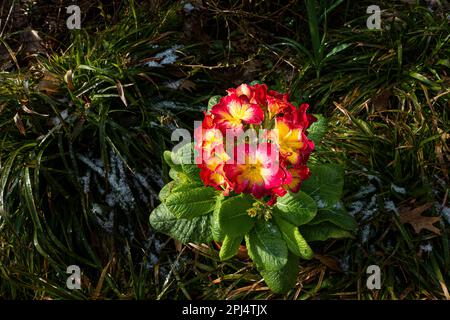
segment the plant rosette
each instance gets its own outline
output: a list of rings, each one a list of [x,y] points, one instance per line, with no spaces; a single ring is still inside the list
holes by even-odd
[[[172,180],[161,189],[159,196],[161,203],[150,215],[150,223],[156,230],[169,235],[184,243],[209,243],[213,240],[217,243],[221,243],[219,255],[221,260],[233,259],[245,243],[248,254],[272,291],[278,293],[285,293],[295,285],[301,259],[311,259],[314,255],[309,243],[334,238],[351,237],[357,226],[352,216],[347,213],[341,202],[345,172],[340,165],[332,163],[320,163],[319,159],[310,159],[310,155],[326,133],[327,124],[323,116],[307,114],[308,104],[301,104],[298,108],[290,103],[288,95],[269,90],[265,84],[243,85],[227,90],[228,96],[213,96],[208,103],[208,109],[201,124],[194,129],[194,143],[186,143],[164,153],[164,159],[170,168],[169,175]]]

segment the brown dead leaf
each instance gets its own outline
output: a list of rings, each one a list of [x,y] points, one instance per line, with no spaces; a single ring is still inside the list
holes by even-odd
[[[407,207],[400,208],[400,222],[403,224],[409,224],[413,227],[415,232],[418,234],[421,230],[425,229],[430,231],[438,235],[441,234],[440,230],[432,224],[440,221],[442,217],[434,217],[422,216],[422,213],[429,209],[434,205],[430,202],[415,208]]]
[[[334,271],[340,272],[342,271],[337,260],[334,258],[330,256],[326,255],[314,254],[314,258],[318,260],[324,265],[330,269]]]
[[[19,131],[22,135],[25,135],[25,128],[20,114],[18,113],[16,113],[14,117],[14,121]]]
[[[49,94],[53,94],[58,92],[60,87],[61,82],[56,75],[50,72],[46,71],[44,71],[44,75],[42,79],[39,81],[38,86],[38,90],[45,93]]]
[[[249,258],[248,251],[246,247],[246,246],[241,244],[237,253],[236,256],[239,260],[248,260]],[[216,247],[219,252],[221,248],[223,243],[214,241],[215,247]]]
[[[102,271],[98,282],[93,295],[92,298],[95,300],[99,298],[102,290],[104,281],[110,266],[114,259],[114,257],[112,257],[112,258],[105,267]]]
[[[378,96],[373,97],[372,102],[373,106],[376,111],[383,111],[388,109],[389,107],[389,99],[391,95],[391,94],[390,90],[383,90],[382,92],[377,95]]]
[[[47,117],[50,115],[44,114],[42,114],[34,111],[28,108],[25,104],[21,104],[21,107],[23,111],[29,114],[43,116],[43,117]]]
[[[182,243],[179,241],[175,239],[174,238],[175,248],[177,252],[181,252],[183,247]]]
[[[65,75],[64,78],[64,80],[67,84],[69,91],[74,91],[75,89],[73,82],[73,72],[72,70],[68,70]]]
[[[116,82],[116,86],[118,91],[119,96],[123,103],[124,103],[125,107],[127,107],[127,102],[126,100],[124,91],[123,86],[120,81],[117,80]]]

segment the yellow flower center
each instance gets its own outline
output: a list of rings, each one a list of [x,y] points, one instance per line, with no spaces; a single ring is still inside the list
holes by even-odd
[[[239,126],[241,123],[243,119],[247,119],[251,117],[251,112],[248,104],[242,104],[238,101],[234,101],[230,103],[229,108],[229,115],[225,118],[228,118],[225,120],[229,121],[232,126]]]

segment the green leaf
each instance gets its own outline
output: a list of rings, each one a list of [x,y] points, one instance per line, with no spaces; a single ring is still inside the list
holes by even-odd
[[[171,193],[173,188],[176,186],[176,182],[175,181],[171,181],[164,186],[163,187],[160,191],[159,194],[159,198],[161,202],[164,202]]]
[[[160,191],[159,196],[160,201],[163,202],[172,194],[174,193],[187,191],[194,188],[203,186],[203,184],[201,183],[197,183],[191,182],[188,180],[183,181],[185,182],[175,181],[171,181],[164,186]]]
[[[217,198],[216,205],[211,218],[211,229],[214,241],[221,242],[223,241],[225,237],[225,233],[223,231],[219,226],[219,217],[220,211],[224,197],[223,194],[219,194]]]
[[[410,72],[409,75],[414,78],[426,84],[431,87],[432,90],[440,90],[441,88],[441,86],[437,83],[433,81],[431,81],[426,77],[419,73],[415,72]]]
[[[181,170],[181,166],[174,163],[172,157],[172,152],[167,150],[165,152],[164,150],[163,157],[164,159],[167,164],[168,165],[172,168],[174,168],[179,171]]]
[[[185,154],[185,152],[190,152],[189,147],[190,149],[190,145],[191,144],[187,143],[177,149],[173,152],[171,152],[171,155],[170,160],[175,166],[179,166],[181,169],[181,165],[183,162],[185,157],[189,159],[190,154]]]
[[[254,229],[251,230],[245,237],[249,255],[255,263],[258,269],[270,271],[282,269],[286,264],[288,259],[288,249],[280,231],[276,225],[270,221],[266,221],[258,219]]]
[[[183,192],[188,191],[195,188],[206,187],[201,183],[188,181],[185,183],[175,183],[173,187],[170,191],[171,191],[171,193]]]
[[[308,194],[316,200],[321,202],[318,207],[327,207],[332,206],[338,202],[342,196],[344,180],[344,172],[342,167],[337,164],[318,164],[320,165],[311,166],[311,177],[302,183],[302,191]]]
[[[317,114],[313,115],[317,118],[316,122],[312,123],[308,130],[308,139],[312,140],[316,145],[319,144],[326,133],[328,129],[328,122],[324,116]]]
[[[440,65],[445,66],[449,68],[450,68],[450,59],[439,59],[441,60],[437,61],[437,65]]]
[[[167,208],[165,204],[162,204],[155,208],[150,215],[150,223],[152,227],[158,231],[166,234],[180,241],[185,244],[189,242],[204,243],[210,242],[212,239],[210,228],[210,215],[205,215],[189,219],[179,219]]]
[[[209,99],[208,104],[208,110],[209,112],[212,108],[214,106],[219,103],[219,102],[221,98],[221,96],[219,95],[215,95],[217,96],[213,96]]]
[[[226,234],[232,236],[241,236],[245,234],[252,229],[255,222],[255,218],[252,218],[248,215],[247,210],[252,207],[253,201],[249,196],[237,196],[223,201],[221,207],[219,211],[219,228]]]
[[[228,235],[226,235],[223,241],[219,254],[219,256],[222,262],[223,261],[229,259],[235,256],[237,253],[241,244],[243,238],[242,236],[232,237]]]
[[[181,170],[187,177],[191,181],[195,181],[200,182],[200,170],[195,162],[195,152],[194,143],[187,143],[173,153],[171,158],[173,163],[175,164],[175,168],[179,171]]]
[[[335,47],[326,55],[325,59],[328,59],[332,57],[338,53],[346,49],[352,45],[352,44],[347,43],[343,43]]]
[[[279,216],[297,226],[308,223],[309,221],[313,219],[316,214],[317,210],[317,206],[313,199],[304,192],[300,191],[300,192],[294,194],[289,192],[284,196],[277,199],[276,208],[275,212],[278,212]]]
[[[309,260],[313,257],[313,252],[309,245],[300,233],[297,227],[277,215],[274,215],[274,219],[280,230],[289,250],[296,255],[301,257],[301,258]]]
[[[317,17],[316,4],[316,0],[306,0],[306,5],[308,20],[309,27],[314,55],[315,60],[316,64],[320,63],[322,59],[322,53],[323,49],[321,45],[319,25]]]
[[[171,168],[169,171],[169,177],[177,182],[182,184],[190,182],[190,180],[188,176],[185,173],[174,168]]]
[[[170,211],[178,218],[191,218],[203,215],[213,211],[216,203],[216,197],[218,193],[214,188],[201,186],[199,187],[192,188],[170,194],[166,199],[165,204]]]
[[[279,270],[259,270],[269,288],[275,293],[285,293],[291,289],[292,289],[296,282],[298,272],[299,262],[299,258],[293,254],[289,252],[288,259],[286,265]]]
[[[338,227],[330,222],[324,222],[314,225],[304,225],[299,227],[300,232],[303,236],[308,242],[313,241],[324,241],[331,238],[336,238],[334,239],[343,238],[353,238],[353,235],[348,231]]]
[[[186,175],[190,181],[197,182],[201,182],[200,175],[200,169],[196,164],[186,165],[188,164],[183,164],[182,167],[183,173],[186,174]]]
[[[335,225],[343,229],[351,231],[356,231],[358,226],[355,220],[352,216],[348,214],[344,207],[343,207],[341,202],[338,202],[335,206],[327,208],[323,208],[319,209],[315,218],[309,223],[310,225],[317,224],[324,222],[330,222]]]
[[[361,119],[355,118],[351,120],[353,121],[352,122],[358,126],[368,137],[373,137],[374,135],[374,134],[369,123]]]

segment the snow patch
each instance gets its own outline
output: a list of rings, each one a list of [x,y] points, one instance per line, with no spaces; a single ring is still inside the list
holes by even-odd
[[[345,255],[345,256],[339,259],[340,268],[341,268],[344,273],[347,273],[349,271],[350,265],[349,260],[350,262],[350,255]]]
[[[176,90],[179,89],[183,82],[183,79],[179,79],[179,80],[169,82],[165,82],[164,85],[166,87],[170,89]]]
[[[387,211],[391,211],[398,215],[398,210],[396,206],[395,207],[395,203],[391,200],[385,200],[384,205],[385,210]]]
[[[154,59],[159,61],[160,62],[154,61],[150,61],[143,64],[147,66],[150,67],[161,67],[164,65],[172,64],[176,62],[178,58],[178,56],[174,53],[179,49],[183,47],[180,45],[176,45],[171,48],[165,50],[165,51],[158,53],[153,57]]]
[[[402,187],[400,187],[396,185],[393,183],[391,183],[391,186],[392,190],[400,194],[406,194],[406,189]]]
[[[362,213],[362,219],[364,220],[368,219],[373,216],[374,213],[378,211],[377,204],[377,196],[376,194],[372,196],[371,199],[370,203],[367,205],[367,209],[365,209]]]
[[[59,126],[61,125],[61,121],[60,118],[55,116],[51,118],[51,123],[55,126]],[[60,113],[60,117],[64,120],[65,120],[69,117],[69,113],[68,109],[66,109],[61,112]]]
[[[420,245],[420,249],[424,252],[426,253],[430,253],[433,249],[433,246],[429,243],[425,245]]]
[[[351,211],[349,211],[349,214],[353,216],[354,216],[360,212],[361,212],[364,207],[364,203],[361,201],[355,201],[357,202],[353,202],[350,206]]]
[[[315,197],[314,195],[314,199],[316,203],[318,208],[321,209],[326,207],[327,205],[325,201],[320,198],[320,197],[316,195]]]
[[[360,199],[376,191],[376,187],[372,184],[367,185],[369,186],[363,187],[361,188],[359,192],[355,195],[355,198]]]
[[[368,242],[370,235],[371,231],[371,227],[370,224],[366,224],[361,231],[361,241],[363,244]]]
[[[191,3],[188,2],[184,4],[183,9],[185,12],[189,13],[196,9]]]
[[[446,220],[449,225],[450,223],[450,208],[448,207],[443,207],[443,208],[441,212],[442,217]]]

